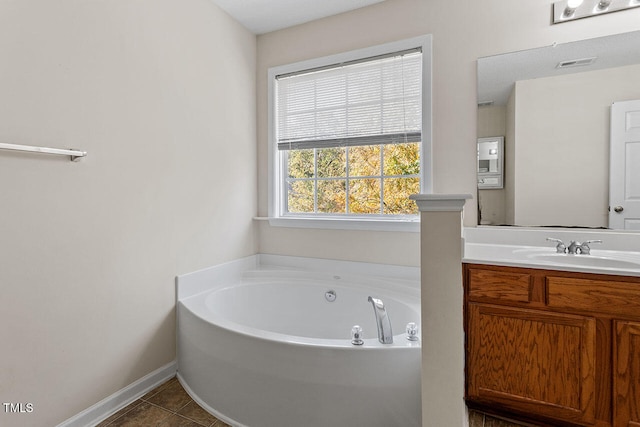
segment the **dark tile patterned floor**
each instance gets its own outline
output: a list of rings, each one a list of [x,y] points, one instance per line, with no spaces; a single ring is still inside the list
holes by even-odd
[[[231,427],[202,409],[186,392],[175,376],[95,426],[96,427],[225,427]],[[503,420],[475,411],[470,411],[470,427],[521,427],[522,425]]]
[[[178,380],[174,377],[143,396],[97,425],[96,427],[145,427],[149,426],[158,427],[231,427],[207,412],[194,402],[180,384]]]
[[[531,424],[521,424],[498,418],[496,418],[478,411],[470,410],[469,413],[469,427],[535,427]]]

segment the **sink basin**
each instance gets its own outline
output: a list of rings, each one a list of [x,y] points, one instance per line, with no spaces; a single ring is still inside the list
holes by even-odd
[[[622,274],[640,277],[640,251],[601,249],[592,249],[590,255],[557,253],[554,247],[508,245],[504,244],[489,244],[465,243],[463,262],[470,263],[490,264],[521,267],[543,268],[570,271],[589,272],[608,274]]]
[[[530,259],[543,262],[547,262],[557,264],[571,265],[598,268],[604,268],[635,269],[640,268],[640,262],[636,262],[622,259],[589,255],[575,255],[555,253],[541,253],[528,255]]]

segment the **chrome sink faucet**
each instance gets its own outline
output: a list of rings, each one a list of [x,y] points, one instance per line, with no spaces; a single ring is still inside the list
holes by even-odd
[[[574,241],[572,240],[567,248],[567,253],[570,254],[577,254],[579,249],[582,245],[580,242]]]
[[[384,344],[388,344],[393,343],[393,335],[390,320],[385,308],[383,301],[380,299],[369,296],[367,301],[371,302],[375,313],[379,341]]]
[[[548,238],[545,240],[556,242],[556,252],[559,253],[578,254],[589,255],[591,249],[589,245],[593,243],[602,243],[602,240],[588,240],[581,243],[577,241],[572,240],[567,247],[562,240],[553,238]]]

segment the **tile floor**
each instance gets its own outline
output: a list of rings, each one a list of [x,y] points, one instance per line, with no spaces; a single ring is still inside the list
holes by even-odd
[[[474,410],[469,410],[469,427],[520,427],[533,426],[530,424],[517,424],[513,422],[497,418],[491,416]]]
[[[205,427],[231,427],[207,412],[193,401],[180,384],[178,380],[174,377],[143,396],[97,425],[96,427]]]
[[[175,376],[95,426],[98,427],[231,427],[202,409],[186,392]],[[470,411],[470,427],[520,427],[520,425],[492,417],[476,411]]]

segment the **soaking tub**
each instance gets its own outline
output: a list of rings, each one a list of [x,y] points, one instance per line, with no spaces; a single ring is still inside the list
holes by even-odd
[[[199,404],[219,418],[234,426],[266,427],[333,426],[421,426],[420,371],[420,342],[407,340],[406,325],[410,322],[420,323],[418,269],[261,255],[197,274],[178,278],[178,377],[187,391]],[[367,296],[382,299],[395,336],[393,344],[381,344],[378,339],[376,317]],[[364,344],[352,345],[351,332],[353,325],[362,326]],[[191,290],[184,292],[180,289],[183,284]],[[199,282],[192,287],[190,281]]]

